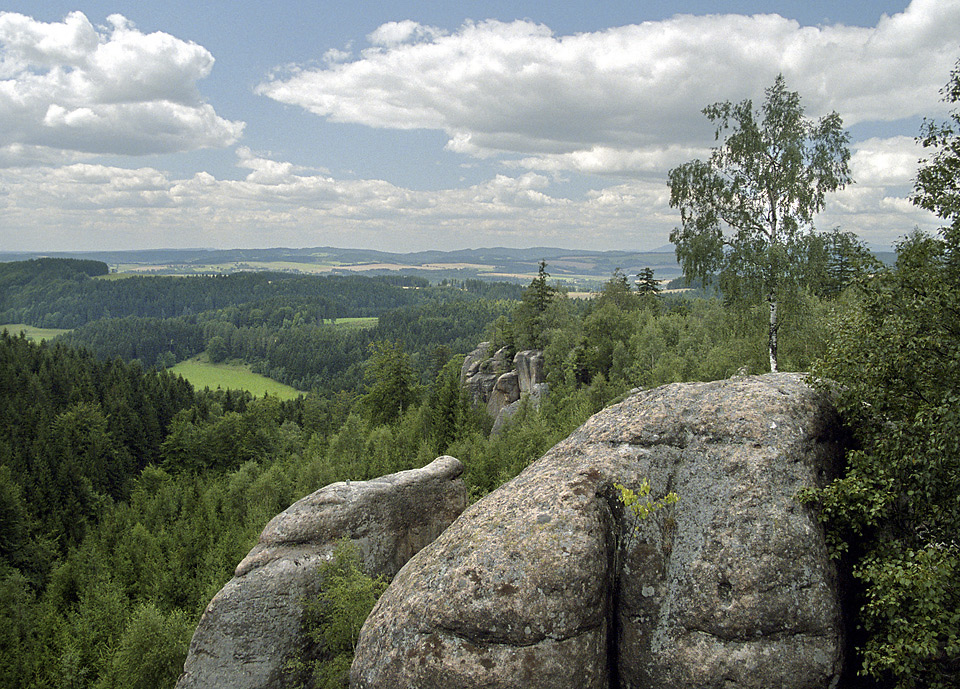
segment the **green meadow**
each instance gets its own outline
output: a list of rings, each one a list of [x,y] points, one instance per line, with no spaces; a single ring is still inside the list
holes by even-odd
[[[251,371],[248,364],[226,362],[217,364],[209,362],[205,354],[184,361],[169,369],[172,373],[180,375],[198,389],[206,388],[239,389],[245,390],[258,397],[268,394],[275,395],[284,400],[296,398],[303,393],[290,386],[283,384]]]
[[[54,338],[59,335],[69,332],[69,329],[40,328],[23,324],[4,324],[0,326],[0,332],[6,330],[12,335],[17,336],[22,330],[30,341],[40,341]]]
[[[348,329],[355,329],[374,328],[378,323],[378,317],[346,317],[344,318],[337,318],[334,324],[338,327]]]

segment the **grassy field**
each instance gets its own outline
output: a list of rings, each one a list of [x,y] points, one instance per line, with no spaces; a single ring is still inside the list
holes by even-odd
[[[378,317],[346,317],[344,318],[337,318],[335,324],[337,328],[354,329],[374,328],[378,323]]]
[[[53,338],[70,331],[66,329],[39,328],[23,324],[4,324],[0,326],[0,331],[6,330],[12,335],[18,335],[22,330],[27,338],[33,341],[39,341]]]
[[[209,388],[240,389],[248,391],[256,396],[261,397],[267,393],[278,396],[282,399],[292,399],[304,393],[293,388],[251,371],[249,365],[236,363],[211,364],[204,353],[197,357],[181,362],[169,370],[173,373],[181,375],[197,389]]]

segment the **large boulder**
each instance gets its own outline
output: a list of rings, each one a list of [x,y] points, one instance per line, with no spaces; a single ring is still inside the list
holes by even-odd
[[[488,405],[488,411],[495,409],[492,413],[494,420],[491,433],[498,434],[520,409],[522,404],[527,403],[535,409],[539,408],[542,401],[548,394],[549,388],[544,371],[544,358],[541,350],[524,350],[516,353],[514,357],[514,370],[509,375],[514,375],[516,379],[517,390],[508,399],[498,400],[499,404],[494,406],[493,395]],[[499,378],[494,388],[499,388],[501,384]]]
[[[461,384],[468,393],[473,404],[477,406],[486,405],[492,393],[499,374],[492,371],[495,365],[488,363],[491,359],[488,355],[490,342],[482,342],[478,347],[466,356],[461,369]]]
[[[444,455],[424,468],[401,472],[370,481],[333,483],[298,501],[267,524],[257,544],[237,567],[234,578],[209,602],[192,640],[178,689],[263,689],[287,686],[283,673],[289,661],[299,656],[309,642],[299,634],[304,600],[318,594],[319,565],[330,558],[338,541],[349,537],[356,545],[369,575],[393,576],[411,556],[437,537],[465,508],[467,500],[460,461]]]
[[[509,483],[472,506],[449,529],[402,568],[365,623],[350,677],[354,689],[483,687],[541,689],[727,687],[809,689],[834,687],[841,672],[844,643],[836,574],[815,516],[792,497],[800,487],[823,485],[837,470],[844,450],[839,422],[828,398],[807,386],[801,374],[773,374],[708,383],[677,384],[639,393],[597,415]],[[614,483],[638,487],[648,477],[656,495],[675,490],[681,501],[638,524],[622,507]]]

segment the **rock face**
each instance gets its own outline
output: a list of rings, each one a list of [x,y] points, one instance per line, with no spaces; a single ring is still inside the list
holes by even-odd
[[[539,350],[525,350],[516,353],[511,363],[506,347],[499,349],[491,356],[487,356],[490,346],[490,342],[483,342],[465,358],[461,371],[461,384],[469,393],[475,406],[483,406],[494,420],[493,432],[497,432],[504,423],[518,411],[522,395],[527,394],[534,405],[539,406],[540,400],[548,393],[548,386],[545,381],[543,355]]]
[[[437,537],[464,509],[468,500],[461,476],[463,468],[459,460],[444,456],[421,469],[406,471],[365,482],[342,482],[329,485],[295,503],[268,523],[257,544],[237,567],[235,576],[210,602],[193,637],[178,689],[265,689],[286,686],[282,673],[288,661],[299,653],[306,643],[299,633],[304,598],[316,595],[319,564],[329,558],[340,538],[351,538],[359,548],[368,574],[393,576],[411,556]]]
[[[833,688],[842,669],[842,622],[835,575],[817,519],[792,497],[801,486],[824,484],[839,466],[843,450],[840,426],[829,400],[808,387],[800,374],[773,374],[708,383],[677,384],[639,393],[597,415],[509,483],[472,506],[449,529],[401,570],[364,625],[350,679],[354,689],[511,687],[531,689],[640,688]],[[613,483],[637,487],[646,476],[656,495],[675,490],[680,503],[638,524],[623,512]]]
[[[514,358],[514,364],[518,377],[518,382],[521,393],[535,394],[538,386],[545,384],[543,352],[536,350],[525,350],[517,353]]]

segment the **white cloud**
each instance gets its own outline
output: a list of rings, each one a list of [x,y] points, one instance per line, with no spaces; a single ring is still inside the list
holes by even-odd
[[[908,189],[912,188],[919,161],[924,152],[914,137],[899,136],[888,138],[873,138],[853,144],[850,166],[853,177],[859,185],[874,186],[888,186]]]
[[[492,245],[517,246],[548,245],[601,249],[652,248],[663,244],[678,218],[668,204],[668,190],[663,179],[635,179],[572,197],[562,195],[549,177],[532,172],[510,175],[501,174],[469,187],[426,191],[409,189],[374,179],[346,180],[265,157],[241,147],[236,164],[249,172],[243,180],[218,179],[205,171],[180,180],[154,168],[131,169],[81,163],[52,167],[41,166],[0,169],[0,230],[5,250],[96,247],[98,232],[115,248],[213,246],[373,246],[406,251],[430,248],[448,249]],[[887,243],[919,226],[929,230],[937,226],[932,216],[914,207],[889,184],[909,186],[910,171],[903,165],[896,178],[865,173],[886,160],[896,164],[910,147],[900,140],[872,140],[856,150],[854,160],[867,181],[832,196],[818,224],[825,228],[838,225],[872,242]]]
[[[347,61],[352,57],[352,53],[348,50],[342,50],[334,48],[331,48],[324,53],[323,58],[324,62],[331,64],[339,63]]]
[[[240,137],[244,123],[228,121],[218,116],[210,105],[203,102],[196,83],[209,74],[215,60],[205,48],[161,32],[143,34],[121,15],[109,16],[110,28],[96,29],[81,12],[72,12],[61,23],[43,23],[17,13],[0,13],[0,129],[0,161],[17,159],[17,151],[48,149],[47,158],[62,152],[133,154],[165,153],[231,145]]]
[[[486,180],[463,188],[411,189],[378,179],[342,179],[321,168],[305,168],[244,147],[237,148],[241,179],[222,179],[206,172],[178,176],[150,167],[134,169],[90,164],[90,153],[155,153],[228,145],[238,140],[244,124],[223,120],[201,97],[196,84],[212,70],[213,58],[203,47],[161,33],[143,34],[119,14],[108,17],[109,27],[94,28],[82,13],[71,13],[61,23],[45,24],[20,15],[0,12],[0,233],[5,249],[92,248],[98,232],[117,248],[152,246],[365,246],[404,250],[492,245],[525,246],[544,244],[602,249],[659,247],[679,220],[668,204],[665,170],[692,158],[706,156],[714,138],[700,108],[717,100],[761,99],[779,70],[802,96],[810,116],[837,108],[847,124],[943,114],[938,92],[955,60],[960,29],[960,0],[915,0],[903,13],[881,19],[875,27],[805,27],[776,15],[683,17],[561,37],[532,22],[470,22],[451,34],[408,21],[388,23],[370,34],[366,50],[329,50],[318,66],[296,66],[262,84],[257,91],[281,102],[298,105],[333,121],[396,129],[426,128],[446,132],[448,150],[473,158],[491,158],[498,166]],[[916,226],[933,230],[937,221],[907,201],[920,152],[910,136],[855,141],[851,165],[857,183],[829,197],[819,227],[841,226],[872,242],[887,243]],[[588,189],[581,175],[610,176],[599,188]]]
[[[644,175],[648,173],[657,173],[695,158],[707,158],[710,154],[709,148],[701,148],[677,144],[636,149],[620,149],[602,146],[596,146],[590,149],[568,153],[530,157],[515,161],[506,161],[505,166],[552,172],[573,171],[585,174],[613,174],[623,176]]]
[[[663,170],[676,152],[711,144],[710,127],[699,111],[711,102],[752,97],[758,103],[778,72],[785,74],[789,87],[801,93],[809,114],[816,116],[836,108],[847,124],[943,113],[938,92],[955,60],[960,29],[960,0],[914,0],[904,12],[882,19],[872,28],[838,26],[806,27],[777,15],[679,15],[669,19],[569,36],[555,36],[547,27],[526,21],[466,23],[451,35],[408,21],[385,24],[367,38],[374,45],[352,61],[297,70],[259,85],[258,92],[278,101],[299,106],[335,122],[358,123],[378,128],[442,130],[448,135],[447,149],[475,157],[522,155],[522,165],[539,170],[562,169],[621,174]]]
[[[918,160],[924,152],[913,137],[899,136],[884,139],[874,138],[853,144],[850,165],[855,183],[827,198],[827,204],[817,221],[819,228],[837,227],[857,233],[866,242],[887,245],[917,228],[932,232],[941,224],[932,214],[915,206],[910,200],[918,167]]]
[[[380,26],[373,32],[368,35],[367,39],[372,45],[390,47],[416,39],[431,39],[443,35],[440,31],[432,27],[427,27],[411,20],[404,20],[397,22],[389,22]]]

